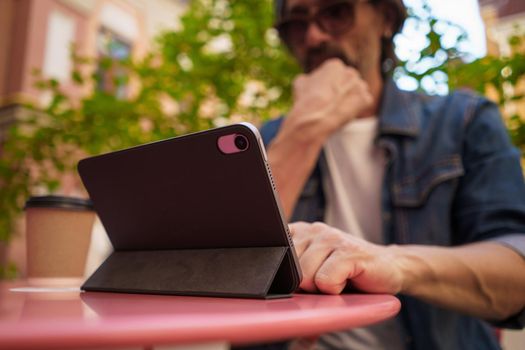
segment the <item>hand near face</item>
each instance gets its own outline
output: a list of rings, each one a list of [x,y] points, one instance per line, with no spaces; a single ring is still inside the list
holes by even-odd
[[[332,133],[373,106],[373,98],[366,83],[355,69],[345,65],[338,59],[328,59],[320,67],[311,73],[298,76],[294,83],[294,104],[287,118],[287,123],[293,124],[297,132],[308,128],[326,136]]]
[[[309,292],[321,292],[331,294],[340,294],[348,282],[354,287],[364,292],[377,293],[396,294],[400,292],[402,287],[402,271],[396,264],[394,256],[388,247],[373,244],[331,227],[322,223],[315,223],[311,224],[302,222],[290,224],[290,229],[303,273],[303,278],[300,288]]]

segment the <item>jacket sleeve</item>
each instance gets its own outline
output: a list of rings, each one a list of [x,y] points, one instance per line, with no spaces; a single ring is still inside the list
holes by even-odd
[[[484,99],[479,102],[476,110],[466,122],[462,153],[462,160],[465,173],[460,180],[453,207],[453,221],[456,243],[465,243],[490,239],[511,234],[525,235],[525,186],[523,174],[520,163],[520,153],[511,143],[496,106]],[[513,247],[525,256],[521,244]],[[507,245],[514,246],[514,241],[509,241]]]

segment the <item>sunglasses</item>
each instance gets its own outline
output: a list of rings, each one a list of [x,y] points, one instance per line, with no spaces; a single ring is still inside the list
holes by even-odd
[[[306,8],[304,13],[298,12],[293,12],[287,15],[275,25],[281,39],[287,46],[293,46],[304,43],[309,26],[313,22],[324,32],[331,36],[336,37],[348,31],[354,24],[356,7],[359,2],[365,2],[368,0],[339,0],[317,6],[315,11],[311,11],[307,13]]]

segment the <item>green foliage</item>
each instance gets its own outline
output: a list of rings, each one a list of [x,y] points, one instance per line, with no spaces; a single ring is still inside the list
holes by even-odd
[[[18,277],[18,270],[14,263],[8,263],[7,266],[0,266],[0,280],[12,280]]]
[[[273,18],[271,0],[253,2],[241,1],[192,1],[187,15],[182,20],[184,31],[163,33],[159,39],[161,56],[164,58],[161,69],[156,73],[172,72],[170,76],[156,76],[153,83],[176,101],[183,101],[185,108],[179,118],[188,122],[190,126],[199,121],[213,118],[211,125],[219,125],[224,122],[223,118],[240,115],[244,118],[255,122],[270,117],[289,103],[290,99],[289,85],[298,68],[280,46],[275,31],[271,29]],[[203,104],[215,106],[212,113],[202,109]],[[220,42],[227,48],[220,49]],[[252,88],[245,94],[247,86]]]
[[[523,94],[525,94],[525,30],[516,27],[514,34],[507,40],[511,49],[511,55],[504,57],[488,56],[474,60],[461,50],[461,45],[467,38],[466,32],[461,28],[453,24],[433,17],[427,2],[423,0],[421,8],[409,8],[409,21],[413,22],[418,30],[425,33],[426,39],[426,45],[415,56],[402,61],[395,71],[394,78],[407,77],[414,79],[419,90],[429,93],[436,93],[435,86],[445,86],[450,92],[459,88],[467,88],[473,90],[494,100],[499,105],[510,135],[515,145],[525,152],[525,115],[519,112],[518,103],[522,103],[522,111],[525,110],[525,100]],[[444,40],[447,35],[449,40]]]
[[[525,110],[525,100],[524,96],[525,90],[525,32],[516,27],[515,34],[510,37],[508,41],[511,48],[511,55],[504,57],[485,56],[468,64],[452,64],[449,73],[449,84],[452,89],[467,87],[475,90],[480,93],[494,98],[501,108],[506,123],[514,143],[521,149],[522,155],[525,150],[525,115],[519,113],[518,104],[522,103],[522,111]]]
[[[424,35],[425,44],[417,52],[413,52],[402,60],[394,72],[394,79],[405,78],[409,77],[415,82],[418,90],[431,94],[436,93],[435,86],[446,86],[449,72],[449,67],[451,63],[456,62],[464,63],[462,59],[467,56],[460,48],[462,43],[466,40],[467,36],[464,30],[453,23],[433,17],[431,10],[426,1],[422,0],[421,7],[408,8],[408,16],[405,26],[413,26],[417,32]],[[403,32],[400,36],[404,36]]]

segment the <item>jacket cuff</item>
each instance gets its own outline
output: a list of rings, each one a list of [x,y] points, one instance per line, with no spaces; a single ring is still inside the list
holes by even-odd
[[[519,254],[525,259],[525,233],[522,234],[516,233],[514,234],[507,234],[502,236],[496,237],[489,239],[489,241],[500,243],[508,247],[513,250]]]

